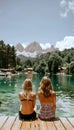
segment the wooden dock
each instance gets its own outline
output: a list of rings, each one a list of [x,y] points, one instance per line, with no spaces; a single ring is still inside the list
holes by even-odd
[[[17,116],[0,116],[0,130],[74,130],[74,118],[59,118],[58,120],[52,121],[43,121],[39,119],[38,119],[34,121],[20,121]]]

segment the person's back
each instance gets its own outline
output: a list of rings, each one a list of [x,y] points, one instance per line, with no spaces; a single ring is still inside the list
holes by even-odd
[[[22,114],[29,114],[33,112],[34,110],[34,104],[36,97],[35,93],[31,92],[29,94],[29,99],[27,99],[26,95],[23,93],[19,93],[19,97],[21,102],[21,109],[20,107]]]
[[[36,117],[36,112],[34,110],[36,102],[36,95],[33,91],[32,93],[32,83],[30,79],[26,79],[23,85],[23,89],[24,91],[20,93],[19,92],[19,97],[21,104],[19,114],[19,118],[25,120],[34,120]]]
[[[52,85],[50,79],[46,77],[43,77],[42,81],[41,79],[40,87],[38,91],[38,96],[40,103],[40,109],[39,118],[45,120],[50,120],[50,118],[54,118],[55,117],[56,105],[56,95],[54,91],[52,89]]]

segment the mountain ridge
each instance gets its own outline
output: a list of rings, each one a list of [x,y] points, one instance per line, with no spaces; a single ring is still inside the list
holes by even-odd
[[[28,57],[36,57],[42,54],[55,51],[58,49],[56,48],[52,45],[50,48],[42,49],[43,48],[39,45],[41,44],[35,41],[33,42],[32,42],[25,47],[22,47],[24,46],[20,43],[18,43],[15,47],[17,56],[22,55]]]

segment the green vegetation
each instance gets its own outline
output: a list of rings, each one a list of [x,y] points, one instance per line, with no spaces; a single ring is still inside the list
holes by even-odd
[[[4,68],[15,67],[16,65],[16,54],[14,46],[11,47],[9,44],[5,45],[4,41],[0,41],[0,68]]]
[[[23,60],[19,59],[21,58],[16,57],[16,51],[13,45],[12,48],[9,44],[5,45],[6,44],[2,41],[0,41],[0,68],[4,68],[15,67],[16,70],[22,70],[29,67],[32,67],[35,72],[40,73],[48,73],[55,74],[59,71],[58,68],[66,68],[63,70],[66,74],[70,74],[73,75],[74,73],[74,48],[68,49],[66,49],[62,51],[57,51],[50,53],[44,54],[34,59],[35,58],[31,59],[33,58],[23,58]]]
[[[33,70],[37,72],[38,73],[48,73],[55,74],[60,71],[59,70],[58,68],[64,68],[63,72],[67,74],[69,74],[73,75],[74,73],[74,48],[70,48],[72,49],[66,49],[63,51],[57,51],[50,53],[49,53],[42,55],[41,56],[36,58],[35,61],[30,60],[32,65],[33,66],[29,66],[29,67],[33,67]]]
[[[55,75],[58,71],[58,69],[61,65],[62,66],[63,61],[62,57],[57,54],[59,53],[54,52],[56,53],[52,53],[49,58],[48,61],[48,68],[50,73],[55,73]]]

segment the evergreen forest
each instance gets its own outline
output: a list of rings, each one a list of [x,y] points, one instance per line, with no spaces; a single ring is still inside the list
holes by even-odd
[[[0,43],[0,69],[3,68],[16,68],[14,69],[18,71],[19,70],[21,71],[25,69],[26,68],[33,68],[33,72],[34,71],[38,73],[45,73],[43,74],[48,73],[55,74],[61,71],[65,72],[64,73],[73,75],[74,73],[74,48],[66,49],[62,51],[58,51],[60,50],[54,52],[48,53],[41,55],[36,58],[25,58],[22,60],[18,57],[16,55],[16,51],[14,46],[10,46],[9,44],[5,44],[3,40],[1,40]]]

